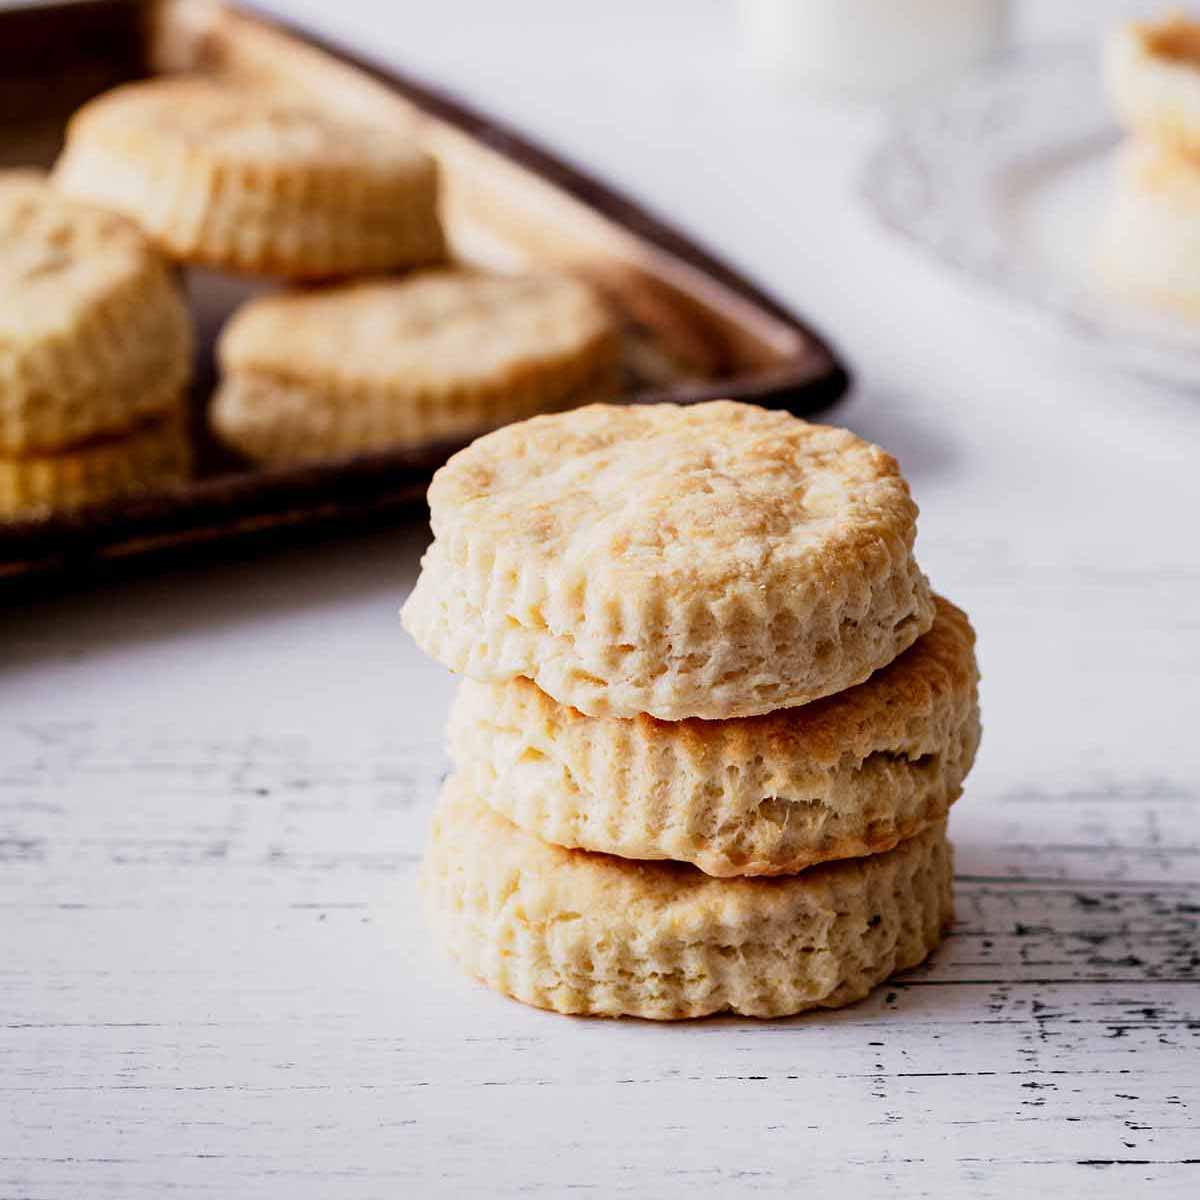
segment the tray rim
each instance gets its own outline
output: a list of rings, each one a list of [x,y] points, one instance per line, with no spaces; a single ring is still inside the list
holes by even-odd
[[[707,381],[636,393],[627,403],[694,402],[729,397],[780,409],[798,406],[806,416],[819,414],[838,402],[852,384],[851,374],[827,337],[757,284],[647,207],[568,159],[445,90],[296,21],[240,0],[224,0],[215,7],[289,38],[359,72],[542,179],[648,245],[713,281],[799,337],[802,353],[723,381]],[[98,560],[114,560],[168,548],[173,535],[183,543],[269,535],[275,525],[294,532],[306,519],[292,510],[236,508],[238,500],[305,494],[314,513],[340,501],[333,485],[349,482],[350,503],[366,514],[412,504],[422,494],[434,469],[465,442],[413,450],[390,450],[274,470],[258,468],[192,481],[179,488],[105,509],[27,521],[0,522],[0,586],[31,573],[77,571]],[[46,4],[0,10],[0,31],[39,19],[70,20],[121,10],[139,13],[143,22],[159,8],[182,0],[53,0]],[[382,494],[369,483],[386,475],[389,484]],[[362,483],[362,498],[355,503],[354,479]]]
[[[288,35],[365,74],[396,91],[423,110],[452,125],[498,153],[514,161],[667,254],[710,277],[767,313],[804,339],[811,351],[803,357],[815,365],[787,380],[780,378],[768,388],[758,385],[755,394],[771,395],[818,376],[817,363],[828,373],[844,373],[847,388],[851,377],[827,338],[771,294],[645,205],[595,176],[589,170],[458,97],[452,92],[378,60],[345,43],[317,32],[300,22],[276,16],[251,0],[229,0],[223,7]],[[713,390],[711,384],[665,389],[663,395],[686,395]],[[721,396],[730,395],[728,384],[715,386]],[[737,386],[754,388],[752,376]],[[764,374],[776,375],[774,367]]]

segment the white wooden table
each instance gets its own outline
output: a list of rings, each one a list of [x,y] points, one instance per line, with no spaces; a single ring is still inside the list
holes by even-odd
[[[922,505],[920,556],[938,587],[971,611],[980,632],[986,735],[978,766],[954,815],[959,923],[934,961],[851,1010],[774,1023],[721,1020],[678,1026],[569,1020],[526,1009],[461,979],[429,945],[414,906],[414,874],[443,759],[440,734],[453,681],[408,645],[395,619],[425,535],[421,527],[103,589],[0,614],[0,1197],[371,1197],[594,1193],[657,1197],[751,1192],[913,1196],[1196,1197],[1200,1182],[1200,400],[1113,374],[1004,324],[996,311],[874,233],[847,195],[877,121],[781,96],[727,66],[724,8],[691,4],[694,30],[678,44],[665,1],[631,39],[620,30],[633,5],[616,4],[581,38],[561,7],[524,1],[514,7],[453,4],[400,20],[353,1],[320,19],[399,61],[415,62],[623,181],[820,319],[860,370],[860,390],[837,418],[898,453]]]

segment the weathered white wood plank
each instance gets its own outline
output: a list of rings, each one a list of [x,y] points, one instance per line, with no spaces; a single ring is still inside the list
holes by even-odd
[[[1135,796],[1113,791],[970,799],[959,812],[958,926],[935,960],[852,1010],[789,1022],[711,1021],[677,1029],[561,1019],[524,1010],[459,979],[428,947],[415,910],[413,878],[429,802],[445,765],[437,742],[360,744],[335,757],[308,741],[254,737],[222,745],[163,732],[143,739],[85,724],[6,736],[0,814],[5,860],[0,889],[5,951],[0,978],[0,1109],[6,1116],[0,1173],[6,1187],[116,1194],[235,1185],[237,1194],[381,1194],[395,1188],[449,1194],[558,1193],[568,1184],[643,1195],[645,1178],[715,1196],[732,1187],[820,1186],[833,1173],[856,1171],[924,1196],[923,1165],[951,1156],[953,1180],[980,1195],[999,1195],[1035,1163],[1039,1181],[1118,1171],[1123,1185],[1182,1186],[1194,1166],[1200,1078],[1166,1068],[1200,1046],[1200,892],[1195,883],[1196,799],[1166,786]],[[47,1153],[50,1129],[72,1129],[70,1153]],[[580,1120],[563,1122],[565,1097]]]

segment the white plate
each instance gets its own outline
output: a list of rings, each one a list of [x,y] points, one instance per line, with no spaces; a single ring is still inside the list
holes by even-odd
[[[869,163],[863,179],[864,199],[883,225],[1008,301],[1025,315],[1128,367],[1194,388],[1200,381],[1200,325],[1105,295],[1093,272],[1094,250],[1108,191],[1112,154],[1121,136],[1112,119],[1100,76],[1098,47],[1073,44],[1013,51],[957,83],[903,111]]]

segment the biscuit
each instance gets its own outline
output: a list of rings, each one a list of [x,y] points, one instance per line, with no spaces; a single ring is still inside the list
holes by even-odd
[[[1108,41],[1105,66],[1111,100],[1121,124],[1140,137],[1167,145],[1188,153],[1200,153],[1200,23],[1176,13],[1159,22],[1131,23],[1117,30]]]
[[[549,845],[520,830],[473,795],[463,779],[450,778],[436,812],[422,876],[427,914],[435,934],[468,973],[525,1003],[565,1013],[673,1019],[728,1012],[768,1018],[854,1003],[895,972],[916,965],[932,953],[952,919],[951,853],[943,824],[935,824],[885,854],[816,867],[799,875],[770,879],[716,880],[685,864],[643,863]]]
[[[105,205],[133,217],[172,257],[221,269],[302,279],[439,262],[446,253],[437,211],[438,169],[430,155],[392,131],[355,124],[281,97],[197,77],[160,78],[121,86],[86,104],[69,123],[65,149],[54,171],[55,183],[67,193]]]
[[[450,716],[449,737],[454,762],[473,790],[510,821],[547,842],[632,858],[689,862],[713,876],[790,874],[824,861],[883,852],[946,816],[970,768],[980,737],[974,635],[964,613],[938,597],[934,627],[896,660],[853,689],[808,705],[756,717],[720,721],[595,718],[556,703],[524,678],[488,685],[464,679]]]
[[[218,354],[224,378],[210,411],[217,437],[253,460],[281,463],[473,436],[508,421],[616,394],[619,347],[614,321],[588,285],[564,275],[493,276],[461,269],[438,269],[398,279],[355,283],[321,290],[279,294],[256,299],[236,313],[220,339]]]
[[[159,489],[183,481],[190,471],[191,449],[181,414],[156,419],[120,437],[100,440],[54,454],[0,456],[0,519],[30,519],[70,512]]]
[[[1184,316],[1200,317],[1200,164],[1171,148],[1153,143],[1128,142],[1120,151],[1097,246],[1096,265],[1101,283],[1118,296],[1180,310]]]
[[[527,676],[554,699],[593,716],[718,719],[759,714],[805,703],[856,685],[900,654],[933,624],[933,601],[912,555],[917,509],[892,457],[848,432],[805,423],[785,413],[720,400],[688,407],[667,404],[621,407],[598,405],[513,425],[478,440],[438,471],[428,492],[434,538],[402,615],[405,626],[424,650],[447,667],[484,682]]]
[[[122,217],[59,196],[33,171],[0,172],[0,455],[49,453],[94,437],[117,434],[174,407],[190,370],[190,326],[184,303],[165,262],[133,224]]]

